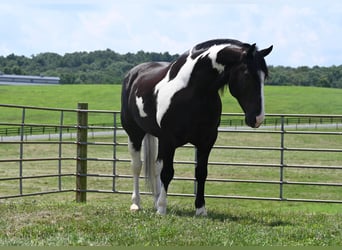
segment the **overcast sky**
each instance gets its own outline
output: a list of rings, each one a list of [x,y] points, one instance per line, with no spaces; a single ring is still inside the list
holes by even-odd
[[[86,0],[0,0],[0,55],[12,54],[29,56],[44,52],[54,52],[62,55],[66,53],[78,51],[88,51],[110,49],[120,53],[135,52],[140,50],[158,52],[182,53],[197,43],[214,38],[232,38],[251,43],[256,43],[260,49],[274,45],[274,49],[267,59],[268,64],[273,65],[296,66],[321,66],[342,65],[342,0],[244,0],[240,1],[223,0]]]

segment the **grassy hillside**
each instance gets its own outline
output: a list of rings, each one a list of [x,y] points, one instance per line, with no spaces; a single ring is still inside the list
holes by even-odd
[[[300,114],[342,114],[342,89],[307,87],[281,86],[266,86],[265,90],[266,106],[266,113],[277,113]]]
[[[120,106],[120,96],[121,86],[117,85],[55,85],[53,86],[0,86],[0,103],[5,104],[27,105],[34,106],[60,108],[76,108],[78,102],[88,102],[91,109],[100,109],[119,110]]]
[[[76,108],[78,102],[88,102],[90,109],[120,110],[120,99],[121,85],[58,85],[56,86],[0,86],[0,104],[11,104],[63,108]],[[266,86],[265,90],[266,108],[266,113],[306,113],[329,114],[342,114],[342,89],[306,87],[270,86]],[[222,98],[224,112],[242,112],[234,98],[226,91]]]

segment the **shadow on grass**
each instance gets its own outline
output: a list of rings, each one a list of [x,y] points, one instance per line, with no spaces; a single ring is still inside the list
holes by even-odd
[[[182,208],[177,206],[173,206],[168,210],[168,215],[172,215],[180,217],[192,217],[200,219],[207,219],[215,221],[226,222],[233,222],[241,224],[257,224],[265,226],[274,227],[278,227],[291,226],[295,225],[291,221],[283,218],[280,218],[279,214],[268,211],[258,212],[248,212],[226,211],[228,212],[209,210],[207,216],[195,216],[195,210],[187,207]]]

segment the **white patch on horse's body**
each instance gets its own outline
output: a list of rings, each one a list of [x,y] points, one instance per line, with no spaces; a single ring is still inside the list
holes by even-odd
[[[215,45],[211,47],[193,59],[191,58],[192,54],[192,48],[190,51],[185,63],[180,69],[178,73],[175,78],[169,81],[169,71],[166,75],[155,87],[154,94],[155,92],[157,102],[156,107],[156,119],[160,128],[161,124],[161,120],[167,111],[171,103],[171,99],[176,93],[182,89],[187,87],[189,81],[193,70],[198,60],[206,56],[207,56],[211,59],[213,68],[214,68],[220,73],[222,73],[224,69],[224,65],[219,64],[216,60],[218,52],[228,46],[236,47],[235,45],[227,44],[220,45]]]
[[[239,49],[241,48],[235,45],[229,44],[223,44],[221,45],[215,45],[211,47],[205,52],[202,54],[204,54],[203,57],[206,54],[208,54],[208,57],[211,59],[213,68],[214,68],[220,73],[221,73],[225,70],[224,69],[225,66],[219,63],[217,63],[217,56],[218,52],[227,47],[235,48],[239,48]]]
[[[140,117],[142,117],[143,118],[148,116],[146,112],[144,111],[144,107],[143,98],[141,97],[136,96],[136,103],[139,113]]]
[[[169,71],[167,74],[155,87],[154,93],[157,95],[157,106],[156,118],[159,128],[161,125],[161,121],[164,115],[170,106],[171,100],[175,93],[182,89],[186,87],[188,83],[193,69],[198,59],[197,57],[194,61],[191,57],[191,54],[189,54],[184,65],[180,69],[176,77],[170,81],[168,81],[169,77]]]
[[[256,117],[256,123],[255,127],[257,128],[263,123],[265,114],[264,99],[264,87],[265,73],[261,70],[257,72],[260,78],[261,90],[261,110],[260,114]]]

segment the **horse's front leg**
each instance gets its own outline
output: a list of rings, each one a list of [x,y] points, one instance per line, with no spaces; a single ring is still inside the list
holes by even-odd
[[[205,183],[207,176],[207,167],[210,150],[205,150],[197,149],[197,165],[195,171],[195,176],[197,183],[196,198],[195,203],[196,211],[196,215],[201,215],[206,217],[207,213],[205,206],[204,191],[205,193]]]
[[[165,144],[160,141],[159,142],[159,147],[158,158],[157,163],[158,161],[159,169],[161,170],[160,174],[161,186],[160,194],[156,204],[157,212],[159,214],[164,215],[166,214],[167,198],[167,193],[168,187],[174,175],[173,160],[174,154],[176,149],[168,144],[164,147]]]

